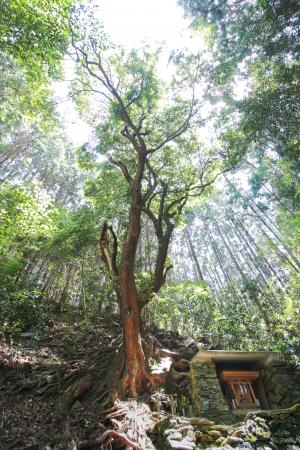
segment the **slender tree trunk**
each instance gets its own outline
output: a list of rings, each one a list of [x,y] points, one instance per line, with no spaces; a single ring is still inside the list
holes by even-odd
[[[242,243],[245,250],[249,255],[249,258],[254,262],[252,263],[257,264],[260,266],[260,270],[263,272],[266,277],[269,277],[273,275],[277,276],[276,272],[274,270],[266,260],[262,257],[253,249],[252,245],[249,241],[245,235],[237,225],[237,223],[231,219],[230,220],[232,225],[234,229],[234,231],[237,237]]]
[[[296,266],[286,253],[284,253],[274,241],[263,228],[262,226],[259,226],[259,229],[262,235],[266,237],[266,238],[274,243],[275,251],[275,252],[279,257],[281,259],[287,261],[292,268],[298,273],[299,271],[298,267]]]
[[[209,278],[211,278],[215,287],[215,291],[218,293],[222,288],[222,282],[219,275],[217,267],[214,265],[212,265],[212,256],[208,250],[208,253],[210,257],[210,264],[208,267],[206,263],[204,263],[203,268],[208,275]]]
[[[223,263],[216,243],[214,239],[210,233],[209,235],[209,239],[211,243],[213,251],[222,273],[225,281],[232,294],[234,298],[238,299],[238,296],[236,290],[228,273]]]
[[[20,271],[17,278],[17,281],[22,282],[24,282],[29,279],[29,276],[32,271],[36,265],[38,258],[38,254],[37,250],[32,252],[26,252],[25,251],[24,256],[27,261],[25,265]]]
[[[279,233],[272,227],[271,227],[262,215],[262,214],[258,213],[254,207],[249,203],[250,208],[256,216],[270,232],[274,235],[278,242],[282,245],[286,252],[292,260],[293,262],[297,267],[297,271],[299,272],[300,270],[300,262],[298,259],[291,250]]]
[[[246,287],[248,283],[247,275],[246,277],[246,275],[242,269],[240,265],[232,251],[224,235],[220,229],[217,223],[216,224],[216,229],[218,233],[221,238],[224,245],[226,249],[234,263],[234,264],[241,276],[245,284]],[[267,311],[262,304],[259,299],[257,295],[252,296],[253,303],[255,303],[259,310],[266,325],[267,329],[271,332],[271,326]]]
[[[225,176],[224,177],[228,185],[234,189],[242,198],[246,198],[249,207],[254,214],[267,229],[269,231],[273,234],[278,242],[282,245],[290,259],[293,261],[293,266],[297,272],[300,272],[300,262],[284,239],[280,234],[279,230],[274,224],[270,224],[268,219],[263,216],[263,212],[260,209],[252,199],[248,197],[243,197],[242,195],[233,183]]]
[[[87,308],[86,297],[86,293],[84,279],[84,261],[85,263],[84,255],[82,256],[81,267],[81,296],[82,304],[84,312],[84,317],[86,321],[87,319]]]
[[[249,269],[250,273],[254,273],[256,277],[260,282],[263,289],[268,283],[268,278],[271,274],[266,273],[263,267],[257,259],[257,255],[253,255],[251,251],[249,251],[249,247],[241,235],[237,230],[235,226],[233,225],[234,234],[238,242],[242,247],[244,258],[246,264]]]
[[[259,247],[254,239],[247,230],[242,223],[238,219],[237,224],[239,228],[240,228],[243,233],[241,233],[241,235],[245,235],[246,238],[249,243],[249,247],[252,248],[253,245],[254,250],[262,259],[272,274],[277,277],[278,281],[284,288],[284,284],[274,268],[265,256],[261,256]]]
[[[194,247],[190,234],[188,227],[186,227],[185,230],[185,236],[187,241],[191,256],[192,260],[194,263],[196,269],[197,279],[203,281],[204,281],[203,273],[202,272]]]
[[[45,278],[44,283],[41,289],[42,294],[43,293],[46,293],[49,288],[53,283],[55,280],[58,274],[56,270],[54,270],[49,273],[47,273],[46,280]]]
[[[230,247],[230,246],[224,236],[217,223],[215,221],[215,227],[217,232],[221,238],[222,241],[235,266],[244,282],[247,283],[247,278],[235,256]]]
[[[284,285],[279,277],[272,267],[270,268],[269,263],[265,263],[266,259],[257,254],[253,249],[251,245],[248,241],[246,237],[237,226],[235,222],[231,221],[233,225],[235,233],[242,243],[246,253],[248,254],[249,258],[252,263],[254,267],[256,267],[258,271],[263,279],[265,284],[268,284],[269,280],[272,275],[275,275],[277,282],[278,280],[277,288],[282,291],[281,287],[284,287]]]
[[[71,265],[67,265],[66,270],[64,274],[65,278],[65,282],[64,285],[60,298],[59,303],[61,311],[62,311],[66,304],[67,297],[71,279],[71,274],[72,276],[73,269]]]
[[[43,274],[45,267],[48,262],[47,256],[43,257],[42,256],[40,266],[37,270],[35,274],[33,274],[32,279],[35,282],[37,282],[37,284],[41,284],[41,278],[43,278]]]

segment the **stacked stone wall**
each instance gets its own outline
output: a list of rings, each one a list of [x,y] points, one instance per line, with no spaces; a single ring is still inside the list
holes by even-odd
[[[259,411],[250,413],[238,423],[234,425],[227,425],[215,423],[205,418],[187,418],[172,416],[170,415],[157,422],[153,430],[152,437],[156,449],[163,450],[300,450],[300,403],[291,408],[272,411]]]
[[[265,367],[262,372],[266,395],[271,409],[291,407],[290,406],[296,403],[300,403],[300,367],[280,361],[276,361]]]
[[[197,416],[208,418],[215,421],[222,421],[226,423],[231,423],[237,421],[237,418],[231,412],[222,392],[214,363],[210,361],[195,363],[191,364],[191,374],[193,393],[193,407]]]

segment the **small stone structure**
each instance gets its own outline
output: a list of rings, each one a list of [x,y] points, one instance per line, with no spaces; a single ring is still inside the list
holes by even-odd
[[[193,397],[193,407],[196,415],[210,419],[217,422],[232,423],[236,422],[250,410],[234,408],[235,403],[227,395],[229,391],[228,386],[222,379],[222,374],[235,373],[245,374],[249,376],[254,373],[259,374],[259,378],[253,384],[253,390],[257,399],[257,403],[252,410],[264,410],[287,407],[300,401],[300,368],[290,364],[279,361],[276,353],[270,352],[254,352],[207,350],[201,350],[191,359],[191,373]],[[249,382],[250,387],[252,392],[252,386]]]
[[[222,392],[214,363],[210,360],[199,362],[192,360],[191,369],[191,376],[193,388],[193,408],[196,415],[219,421],[232,422],[234,418]]]

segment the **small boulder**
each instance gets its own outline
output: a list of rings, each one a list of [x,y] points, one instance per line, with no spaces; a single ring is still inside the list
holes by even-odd
[[[181,433],[179,431],[173,430],[175,431],[168,436],[168,440],[172,440],[181,441],[183,437]]]
[[[210,427],[215,425],[215,423],[207,419],[203,418],[197,418],[193,417],[195,418],[190,418],[190,424],[194,426],[201,429],[206,428],[204,429],[210,428]]]
[[[177,430],[175,429],[166,429],[163,433],[164,436],[168,436],[173,434],[177,432]]]
[[[222,446],[229,445],[235,445],[243,443],[243,439],[240,438],[236,436],[229,436],[222,442]]]
[[[221,432],[217,430],[211,430],[207,431],[207,433],[208,435],[213,437],[217,439],[218,438],[222,436]]]
[[[184,425],[182,426],[177,430],[182,433],[187,433],[189,431],[193,431],[194,429],[192,425]]]
[[[169,448],[171,450],[171,449],[178,450],[194,450],[195,446],[192,443],[182,442],[174,440],[168,440]]]

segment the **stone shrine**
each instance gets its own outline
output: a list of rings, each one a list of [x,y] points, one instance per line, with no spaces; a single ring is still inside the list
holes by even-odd
[[[191,374],[193,389],[193,407],[196,416],[205,417],[218,422],[233,423],[238,421],[250,411],[266,410],[289,407],[300,401],[300,367],[280,361],[276,353],[263,351],[255,352],[212,350],[201,350],[191,359]]]

